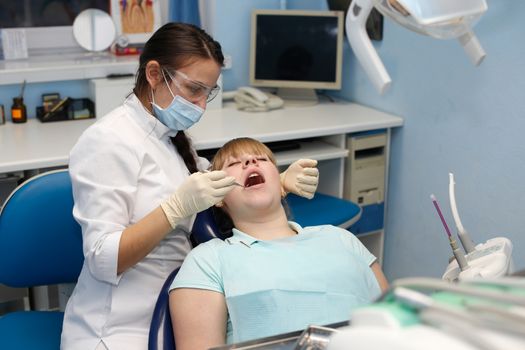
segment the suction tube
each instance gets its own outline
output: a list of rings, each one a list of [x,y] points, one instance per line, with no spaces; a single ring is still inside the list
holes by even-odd
[[[391,79],[369,38],[366,31],[366,22],[373,7],[372,0],[355,0],[350,3],[345,22],[345,26],[347,37],[354,53],[358,59],[361,65],[377,90],[382,94],[388,89],[391,83]]]
[[[461,243],[467,254],[471,253],[475,250],[475,246],[468,233],[464,228],[460,220],[459,215],[456,204],[455,195],[455,190],[454,186],[455,184],[454,179],[454,175],[451,173],[449,173],[449,191],[450,203],[451,209],[456,226],[458,230],[458,236]]]

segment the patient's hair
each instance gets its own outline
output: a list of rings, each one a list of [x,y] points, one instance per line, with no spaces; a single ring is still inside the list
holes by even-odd
[[[256,155],[266,155],[273,164],[276,165],[276,161],[272,151],[264,144],[254,139],[245,137],[231,140],[222,146],[215,155],[211,163],[211,170],[221,170],[226,161],[231,157],[237,158],[246,153]],[[214,206],[212,209],[213,215],[220,231],[224,237],[228,237],[232,235],[231,229],[235,226],[229,215],[221,208]],[[284,203],[286,208],[287,208],[286,203]]]
[[[275,166],[276,164],[276,160],[271,150],[266,145],[254,139],[245,137],[243,138],[239,138],[233,139],[223,145],[215,155],[212,161],[211,170],[221,170],[225,162],[231,157],[237,158],[246,153],[256,155],[266,155]]]
[[[167,23],[156,31],[146,43],[140,56],[139,61],[139,66],[136,76],[135,86],[133,91],[138,98],[142,100],[151,94],[151,89],[147,80],[145,71],[147,63],[153,60],[158,62],[161,67],[173,71],[189,65],[200,59],[211,59],[216,62],[219,66],[223,66],[224,58],[220,44],[202,29],[192,24],[180,23]],[[194,153],[192,149],[190,140],[183,131],[179,131],[171,140],[177,151],[183,159],[190,173],[198,172]],[[168,82],[172,81],[169,75],[163,73]]]

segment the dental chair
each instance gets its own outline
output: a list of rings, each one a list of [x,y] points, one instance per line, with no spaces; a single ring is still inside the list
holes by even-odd
[[[81,228],[72,215],[73,205],[72,187],[67,168],[44,173],[29,179],[14,190],[6,201],[0,215],[0,283],[13,287],[33,287],[69,283],[76,283],[82,267],[83,260]],[[49,350],[59,349],[64,312],[58,311],[16,311],[0,317],[0,349]],[[169,287],[178,269],[167,278],[156,308],[152,325],[157,324],[159,331],[163,329],[169,330],[169,336],[159,333],[157,337],[160,341],[173,344],[173,335],[169,315],[167,295]],[[213,219],[211,209],[198,214],[192,230],[192,239],[195,245],[215,237],[221,237]],[[163,349],[163,347],[154,347],[154,349]],[[159,308],[164,305],[164,312]],[[155,336],[150,331],[150,338]],[[161,300],[163,294],[165,299]]]
[[[286,195],[286,201],[291,212],[291,220],[296,222],[303,227],[329,224],[347,229],[361,218],[362,208],[354,202],[344,199],[324,194],[317,192],[311,200],[292,194]]]
[[[81,228],[72,216],[73,201],[71,183],[67,169],[47,172],[31,178],[15,189],[5,203],[0,215],[0,283],[13,287],[33,287],[66,283],[75,283],[80,273],[83,261]],[[63,311],[16,311],[0,317],[0,349],[48,350],[59,349],[63,318]]]
[[[150,327],[148,346],[148,350],[175,350],[174,338],[172,325],[169,308],[169,289],[179,269],[178,267],[169,275],[161,289],[154,310]],[[214,219],[212,210],[211,208],[199,213],[198,212],[192,228],[191,239],[194,246],[214,238],[219,238],[224,239]]]

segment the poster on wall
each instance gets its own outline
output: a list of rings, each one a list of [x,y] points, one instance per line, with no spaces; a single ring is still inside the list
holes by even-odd
[[[149,38],[161,25],[161,15],[160,0],[111,0],[111,12],[117,31],[117,43],[122,46],[126,46],[129,44],[144,44]]]

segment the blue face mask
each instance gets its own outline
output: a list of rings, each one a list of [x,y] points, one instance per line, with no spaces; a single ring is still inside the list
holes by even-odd
[[[164,109],[156,104],[153,98],[152,107],[153,105],[154,114],[163,124],[173,131],[178,131],[185,130],[189,128],[199,121],[205,110],[179,96],[180,95],[175,96],[171,90],[168,83],[166,83],[171,94],[174,98],[168,107]]]

